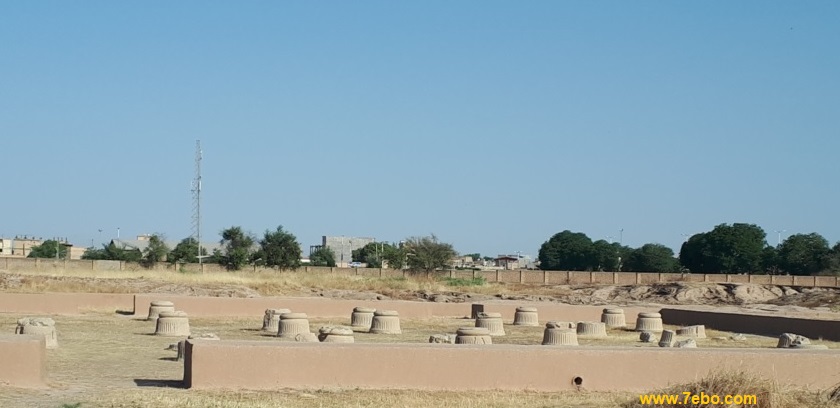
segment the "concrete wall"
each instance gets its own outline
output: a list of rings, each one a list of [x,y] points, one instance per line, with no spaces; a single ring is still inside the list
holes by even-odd
[[[727,313],[681,309],[664,308],[660,311],[664,324],[675,325],[688,325],[701,324],[717,330],[777,336],[783,333],[794,333],[814,339],[821,338],[825,340],[840,341],[840,320],[826,320],[743,313]]]
[[[658,273],[557,271],[522,270],[477,271],[465,270],[439,271],[444,276],[467,279],[478,276],[489,282],[560,285],[565,284],[577,285],[600,284],[619,285],[648,284],[672,282],[745,283],[768,284],[811,287],[840,287],[840,276],[805,276],[694,274]],[[142,271],[147,269],[135,263],[116,261],[62,260],[0,257],[0,269],[11,272],[33,270],[39,271],[90,270],[106,271],[115,270]],[[394,278],[409,276],[406,271],[374,268],[302,267],[295,271],[279,271],[269,268],[251,266],[244,268],[246,272],[303,273],[334,273],[353,276],[384,277]],[[177,264],[160,263],[152,267],[153,270],[175,272],[180,270],[205,273],[226,272],[225,268],[217,264]]]
[[[672,383],[690,382],[709,373],[725,369],[747,370],[775,380],[782,384],[823,389],[835,385],[840,379],[840,354],[829,350],[751,349],[680,349],[593,347],[561,347],[510,345],[386,344],[291,343],[255,341],[213,341],[187,340],[184,370],[185,387],[199,389],[238,389],[271,390],[279,388],[335,388],[451,390],[503,390],[568,391],[577,389],[573,382],[576,377],[582,379],[582,389],[593,391],[651,391]],[[643,369],[644,375],[627,375]]]
[[[44,336],[5,334],[0,336],[0,384],[7,386],[25,388],[39,388],[46,387],[47,370],[46,365],[46,344]]]

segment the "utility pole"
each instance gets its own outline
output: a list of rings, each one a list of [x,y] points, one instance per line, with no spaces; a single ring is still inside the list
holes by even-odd
[[[776,231],[778,235],[777,240],[777,246],[778,248],[781,244],[781,234],[787,231],[785,230],[776,230],[775,233]]]
[[[195,171],[194,178],[192,182],[193,207],[192,222],[192,233],[197,245],[197,257],[200,265],[202,262],[201,239],[201,226],[200,203],[201,191],[202,187],[201,182],[201,167],[202,153],[200,140],[196,140],[195,151]]]
[[[623,245],[623,233],[624,229],[622,228],[619,230],[620,234],[620,245]]]

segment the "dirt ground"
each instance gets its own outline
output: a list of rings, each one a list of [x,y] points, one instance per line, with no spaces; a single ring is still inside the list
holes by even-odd
[[[0,387],[0,406],[19,407],[218,407],[251,408],[274,407],[301,408],[333,406],[385,408],[390,407],[587,407],[615,407],[630,403],[638,396],[629,393],[427,392],[408,390],[278,390],[272,393],[243,391],[207,392],[181,389],[182,363],[174,360],[175,352],[164,349],[178,339],[153,336],[154,323],[102,310],[79,316],[54,316],[59,332],[60,349],[48,351],[49,390],[24,390]],[[66,292],[119,293],[169,293],[183,295],[230,297],[307,296],[362,300],[391,299],[431,302],[476,302],[494,300],[558,302],[579,305],[693,305],[697,307],[742,308],[789,314],[818,312],[832,314],[838,311],[839,290],[831,288],[802,288],[766,285],[681,283],[629,286],[551,286],[489,283],[474,285],[433,278],[383,279],[353,276],[284,274],[278,275],[220,274],[213,275],[143,272],[108,273],[97,276],[70,272],[61,274],[33,272],[12,273],[0,271],[0,292],[23,293]],[[473,325],[471,320],[439,318],[403,321],[403,336],[356,334],[356,342],[427,342],[430,334],[453,333],[459,327]],[[248,318],[208,319],[190,318],[193,333],[216,333],[223,339],[280,340],[259,330],[262,316]],[[697,342],[700,347],[775,347],[777,338],[748,335],[742,340],[733,340],[728,333],[707,330],[708,338]],[[543,327],[506,326],[509,335],[493,339],[498,344],[540,344]],[[612,330],[607,340],[580,340],[581,346],[606,346],[657,347],[653,344],[641,344],[635,332]],[[16,319],[22,317],[0,313],[0,330],[13,334]],[[322,325],[349,324],[349,319],[311,319],[312,332]],[[814,391],[795,390],[795,395],[815,396]],[[840,343],[813,341],[840,350]]]
[[[165,348],[181,338],[153,336],[155,323],[113,313],[98,312],[79,316],[54,316],[59,334],[59,348],[48,352],[49,390],[31,391],[0,388],[0,405],[14,407],[63,407],[81,403],[80,408],[95,407],[181,407],[226,406],[256,407],[269,406],[297,407],[332,406],[338,397],[345,406],[389,407],[394,406],[428,406],[416,391],[381,391],[339,390],[282,390],[277,393],[240,392],[224,393],[204,392],[182,389],[183,362],[175,361],[176,353]],[[625,393],[522,393],[515,399],[502,393],[457,392],[434,392],[429,398],[437,399],[441,395],[449,395],[451,401],[440,406],[526,406],[613,407],[632,399],[632,395]],[[403,335],[354,334],[359,343],[426,342],[432,333],[453,333],[459,327],[473,325],[472,319],[436,318],[432,319],[402,320]],[[220,338],[231,340],[282,341],[269,333],[261,331],[261,316],[250,318],[190,318],[193,334],[216,333]],[[777,338],[748,335],[745,340],[731,340],[728,333],[709,330],[707,339],[698,339],[699,347],[775,347]],[[492,338],[496,344],[527,344],[540,347],[543,328],[506,325],[507,336]],[[621,330],[611,330],[607,339],[579,339],[580,345],[592,347],[622,345],[633,347],[658,347],[652,343],[640,343],[636,332]],[[349,325],[349,315],[347,319],[311,319],[311,329],[314,333],[323,325]],[[18,316],[0,314],[0,331],[12,333]],[[833,348],[840,348],[840,343],[815,341]]]
[[[388,279],[336,276],[319,279],[309,276],[297,282],[286,275],[274,283],[269,276],[257,280],[241,279],[242,283],[203,281],[200,277],[191,279],[172,279],[160,276],[122,277],[118,278],[11,273],[0,271],[0,292],[34,293],[39,292],[154,293],[168,293],[184,295],[225,297],[308,296],[360,300],[377,300],[388,299],[439,302],[479,302],[489,300],[508,300],[556,302],[577,305],[706,305],[759,306],[771,311],[787,310],[792,311],[810,309],[820,311],[840,311],[840,288],[815,288],[749,284],[727,284],[679,282],[645,285],[588,285],[582,286],[560,285],[534,285],[489,283],[478,286],[465,286],[449,285],[440,281],[425,282],[421,280],[414,282],[410,279]],[[767,305],[784,306],[784,308],[763,307]]]

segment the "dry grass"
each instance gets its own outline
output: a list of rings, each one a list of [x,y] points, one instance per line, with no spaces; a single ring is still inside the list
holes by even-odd
[[[444,407],[527,407],[565,406],[576,407],[613,407],[626,400],[629,394],[500,392],[424,392],[409,390],[282,390],[278,392],[204,392],[177,388],[182,375],[183,364],[172,360],[176,353],[164,349],[178,339],[153,336],[154,322],[138,320],[125,316],[97,313],[81,316],[56,316],[60,348],[48,351],[48,369],[51,387],[47,390],[17,390],[0,388],[0,406],[25,407],[60,407],[64,404],[82,403],[81,407],[236,407],[249,408],[272,407],[319,407],[341,405],[351,407],[416,407],[432,405]],[[244,339],[262,341],[281,341],[275,337],[259,330],[262,322],[260,317],[248,318],[190,318],[193,333],[215,332],[223,339]],[[359,333],[355,335],[357,342],[427,342],[430,333],[450,332],[473,321],[460,319],[436,319],[431,321],[403,320],[403,335],[396,336]],[[499,339],[498,343],[537,344],[541,338],[541,328],[512,328],[510,335]],[[0,315],[0,331],[12,332],[18,316]],[[311,319],[313,331],[322,325],[350,323],[348,319]]]
[[[756,396],[756,403],[747,405],[719,405],[707,403],[695,404],[674,403],[666,404],[641,404],[638,397],[631,402],[624,404],[624,408],[694,408],[729,407],[784,408],[797,408],[802,407],[819,408],[838,407],[821,392],[802,390],[795,390],[783,387],[768,379],[760,377],[750,373],[738,371],[711,372],[707,377],[691,383],[671,386],[654,392],[660,394],[679,395],[689,391],[693,396],[701,394],[723,396],[749,395]]]
[[[132,293],[136,293],[141,286],[147,286],[151,283],[211,287],[237,286],[249,288],[264,296],[277,296],[310,293],[314,290],[334,290],[378,293],[398,299],[402,294],[420,291],[440,292],[455,291],[468,291],[472,293],[491,295],[504,294],[516,289],[520,293],[526,288],[495,283],[486,283],[482,285],[450,285],[445,280],[435,276],[419,275],[402,278],[384,278],[334,274],[297,272],[219,272],[197,273],[150,270],[124,271],[57,270],[47,271],[18,271],[14,273],[21,276],[19,285],[2,288],[6,292],[38,293],[43,292]],[[540,288],[529,287],[536,291]]]

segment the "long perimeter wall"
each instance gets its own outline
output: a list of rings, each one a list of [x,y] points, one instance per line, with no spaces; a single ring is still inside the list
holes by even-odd
[[[389,344],[283,343],[252,341],[189,341],[185,351],[184,386],[197,389],[238,389],[271,390],[279,388],[338,388],[453,390],[509,390],[564,391],[577,389],[575,378],[579,379],[583,389],[594,391],[646,391],[660,388],[670,383],[690,382],[711,372],[727,369],[746,370],[788,385],[828,388],[840,381],[840,353],[828,350],[754,349],[678,349],[599,347],[564,347],[508,345]]]
[[[748,283],[811,287],[840,287],[840,276],[803,276],[757,275],[699,274],[621,272],[599,272],[520,270],[474,271],[470,270],[452,270],[441,272],[444,276],[463,279],[482,278],[489,282],[532,284],[588,284],[625,285],[679,282],[738,283]],[[77,270],[100,271],[138,271],[146,269],[137,263],[118,261],[94,260],[64,260],[58,261],[47,259],[0,257],[0,269],[11,272],[22,271],[59,271]],[[406,277],[408,272],[401,270],[373,268],[350,268],[302,267],[294,271],[279,271],[270,268],[256,267],[248,267],[245,272],[298,273],[330,273],[346,275],[388,278]],[[181,264],[157,263],[150,269],[175,272],[179,271],[208,273],[227,271],[219,264]]]

